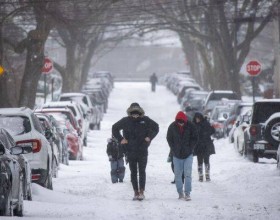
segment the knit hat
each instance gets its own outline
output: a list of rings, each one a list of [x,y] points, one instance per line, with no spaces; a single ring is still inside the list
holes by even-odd
[[[176,120],[183,120],[186,124],[187,120],[187,117],[184,112],[180,111],[179,111],[176,116],[175,119]]]
[[[128,116],[131,116],[133,112],[134,113],[139,113],[140,118],[141,117],[144,116],[145,112],[144,111],[140,106],[138,103],[132,103],[128,109],[127,108],[127,112]]]

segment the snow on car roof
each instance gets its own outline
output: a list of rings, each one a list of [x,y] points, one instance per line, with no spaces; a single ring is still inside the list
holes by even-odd
[[[29,108],[25,107],[22,107],[18,108],[0,108],[0,114],[10,115],[17,114],[31,114],[32,112],[33,111]]]
[[[261,99],[263,100],[259,100],[254,103],[257,103],[270,102],[280,102],[280,99]]]

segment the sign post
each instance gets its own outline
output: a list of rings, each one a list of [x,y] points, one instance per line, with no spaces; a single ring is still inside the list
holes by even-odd
[[[251,77],[252,87],[253,99],[253,103],[255,103],[255,77],[259,75],[261,73],[262,67],[260,62],[256,60],[252,60],[248,62],[246,66],[246,69],[248,73],[252,78]]]
[[[44,61],[44,65],[42,69],[42,73],[44,74],[44,103],[46,103],[47,91],[47,84],[46,79],[47,81],[47,75],[51,73],[53,69],[53,63],[51,59],[47,57],[45,57]]]

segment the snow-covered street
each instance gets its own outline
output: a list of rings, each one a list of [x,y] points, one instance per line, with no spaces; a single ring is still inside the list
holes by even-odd
[[[193,189],[191,195],[192,201],[179,201],[175,185],[170,183],[174,178],[170,165],[167,161],[169,149],[166,139],[167,128],[174,119],[179,109],[175,96],[163,86],[157,87],[156,93],[150,92],[150,83],[115,83],[115,87],[109,98],[109,108],[101,124],[101,130],[90,131],[88,139],[89,143],[84,149],[84,161],[70,161],[70,166],[61,165],[58,178],[54,179],[53,192],[33,183],[33,201],[25,201],[25,216],[21,219],[75,219],[79,220],[84,219],[157,219],[161,220],[166,219],[265,219],[280,219],[280,175],[277,169],[275,160],[261,159],[259,163],[253,163],[244,158],[237,153],[227,139],[215,140],[216,154],[211,156],[211,182],[199,182],[198,179],[196,158],[194,158],[193,169]],[[132,102],[138,102],[143,108],[148,116],[157,122],[160,127],[160,132],[153,141],[149,149],[149,157],[147,169],[147,181],[144,201],[132,201],[133,191],[130,181],[130,172],[127,165],[124,183],[111,184],[110,175],[110,165],[106,152],[107,138],[111,137],[111,125],[126,115],[126,110]],[[5,216],[0,219],[11,219]]]

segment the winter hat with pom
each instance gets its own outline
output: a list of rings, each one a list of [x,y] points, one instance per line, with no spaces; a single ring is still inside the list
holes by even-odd
[[[186,124],[187,120],[187,117],[184,112],[180,111],[179,111],[176,116],[175,119],[176,120],[183,120]]]

